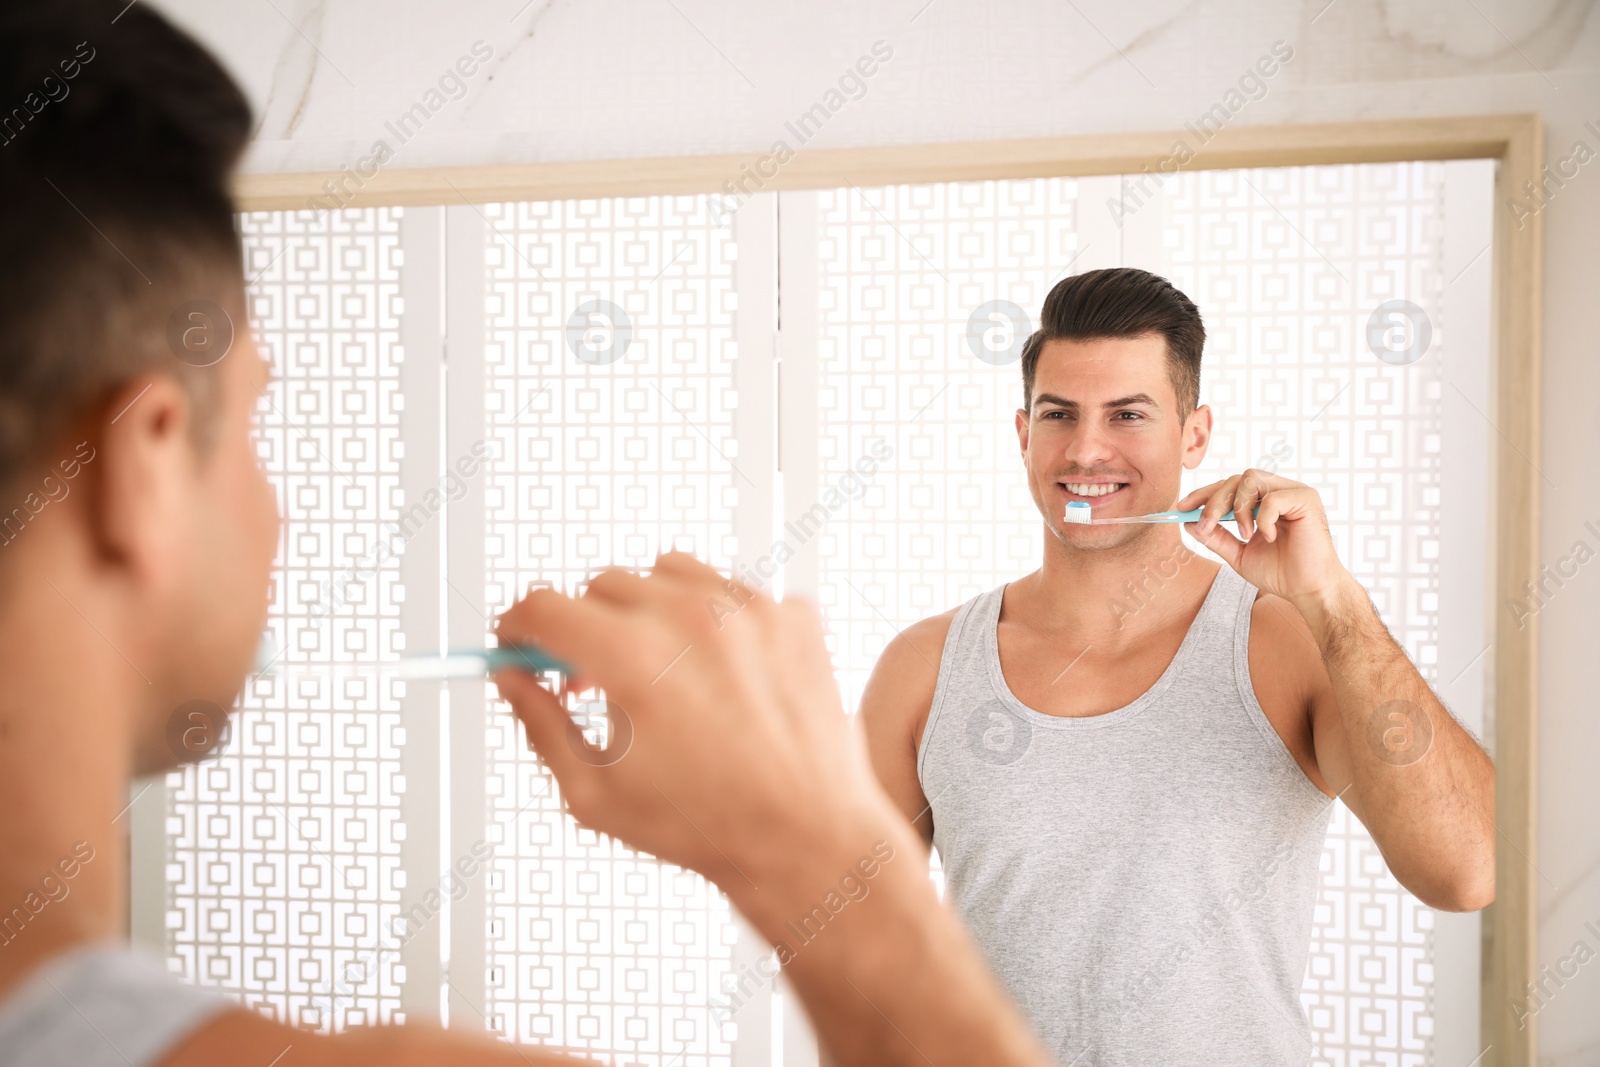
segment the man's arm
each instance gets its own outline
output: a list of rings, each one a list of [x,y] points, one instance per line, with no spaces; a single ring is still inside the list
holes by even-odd
[[[1315,686],[1310,708],[1318,770],[1372,834],[1397,880],[1427,905],[1445,910],[1476,910],[1493,902],[1495,865],[1494,768],[1487,754],[1441,703],[1384,626],[1366,592],[1338,560],[1319,497],[1311,488],[1273,474],[1253,470],[1193,492],[1176,506],[1182,510],[1203,503],[1202,520],[1188,529],[1256,587],[1289,601],[1299,616],[1291,623],[1316,646],[1326,670],[1326,683]],[[1229,508],[1239,516],[1240,541],[1215,523]]]
[[[631,728],[631,744],[620,757],[596,758],[562,702],[532,676],[508,670],[495,679],[557,782],[568,810],[581,824],[710,878],[771,943],[835,1064],[1048,1066],[1050,1059],[993,978],[974,944],[938,900],[921,859],[925,847],[877,783],[860,737],[842,709],[816,606],[793,596],[778,604],[681,553],[662,556],[648,579],[617,568],[600,573],[578,599],[541,589],[507,611],[498,629],[503,642],[537,644],[578,669],[565,690],[604,689],[614,722]],[[334,1037],[309,1034],[242,1011],[230,1012],[196,1034],[166,1061],[166,1067],[192,1067],[219,1062],[272,1064],[276,1067],[455,1065],[543,1067],[588,1062],[425,1026],[362,1028]],[[730,616],[724,609],[730,594],[743,606]]]
[[[579,599],[540,589],[505,614],[499,629],[502,641],[536,643],[578,669],[573,691],[597,684],[632,725],[632,747],[616,761],[594,759],[563,704],[528,675],[507,671],[496,677],[578,822],[710,878],[775,947],[825,1046],[838,1064],[1048,1064],[1049,1058],[992,977],[974,944],[938,900],[922,863],[912,861],[920,842],[874,777],[864,745],[840,704],[819,612],[811,601],[791,596],[779,604],[682,553],[668,553],[645,578],[617,568],[601,572]],[[730,595],[743,606],[730,616],[724,608]]]
[[[933,837],[933,814],[921,786],[917,764],[921,736],[932,704],[944,642],[954,615],[954,610],[915,623],[891,640],[878,659],[864,689],[857,715],[865,736],[868,753],[880,785],[921,838],[925,855]]]
[[[1331,696],[1313,706],[1318,765],[1333,790],[1345,790],[1342,798],[1372,834],[1397,880],[1428,906],[1451,911],[1478,910],[1493,902],[1495,890],[1494,767],[1486,752],[1443,705],[1384,626],[1365,589],[1352,576],[1335,589],[1294,602],[1327,665]]]
[[[783,944],[778,954],[835,1064],[1044,1064],[1050,1061],[994,982],[978,950],[938,898],[928,877],[925,845],[885,799],[885,808],[854,835],[852,847],[836,841],[828,859],[796,857],[787,876],[782,866],[757,879],[759,890],[729,884],[730,898],[770,942]],[[867,896],[845,905],[811,941],[807,924],[821,918],[831,893],[837,903],[842,876],[873,856],[890,856],[867,886]],[[782,893],[769,892],[782,883]]]

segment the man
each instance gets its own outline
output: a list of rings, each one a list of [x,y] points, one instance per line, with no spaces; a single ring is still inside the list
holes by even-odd
[[[216,993],[187,987],[126,947],[126,808],[131,776],[160,771],[173,761],[166,737],[173,710],[195,699],[230,707],[241,689],[264,621],[279,526],[274,494],[256,460],[250,426],[267,374],[245,325],[241,251],[226,181],[251,128],[248,104],[214,59],[147,7],[116,0],[55,0],[0,9],[0,101],[23,103],[0,149],[0,483],[7,531],[0,551],[0,853],[0,1064],[112,1065],[553,1064],[566,1058],[416,1026],[369,1028],[329,1038],[275,1023]],[[636,732],[628,759],[602,768],[578,756],[581,733],[534,676],[508,672],[497,679],[581,822],[718,881],[745,915],[774,942],[849,877],[871,882],[810,942],[779,957],[838,1063],[1046,1063],[1046,1057],[914,864],[888,861],[917,848],[914,834],[881,790],[839,704],[815,607],[738,590],[745,609],[718,627],[703,606],[728,588],[721,574],[674,553],[645,577],[609,569],[576,600],[548,590],[526,598],[500,621],[503,639],[541,643],[628,709]],[[225,315],[241,327],[220,360],[181,361],[168,331],[220,325]]]
[[[1197,402],[1204,331],[1197,308],[1161,277],[1123,268],[1068,277],[1051,291],[1022,357],[1024,405],[1014,417],[1025,471],[1047,531],[1042,568],[908,629],[884,650],[860,707],[874,764],[885,787],[941,855],[949,895],[1015,1000],[1063,1064],[1304,1064],[1312,1048],[1300,998],[1330,799],[1339,796],[1370,830],[1397,879],[1429,906],[1452,910],[1482,909],[1494,896],[1493,768],[1483,750],[1451,717],[1386,631],[1365,592],[1338,561],[1317,492],[1281,476],[1253,469],[1178,498],[1180,473],[1205,459],[1213,414]],[[1078,525],[1063,521],[1071,501],[1087,502],[1095,519],[1204,506],[1200,521],[1184,527],[1227,563],[1223,567],[1184,548],[1177,524]],[[1238,518],[1238,539],[1217,523],[1230,508]]]

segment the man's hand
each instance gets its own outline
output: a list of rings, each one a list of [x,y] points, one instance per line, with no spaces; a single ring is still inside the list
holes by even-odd
[[[504,643],[534,642],[576,668],[568,689],[602,688],[611,704],[616,751],[589,747],[559,700],[530,675],[506,670],[495,679],[559,784],[568,809],[580,823],[711,878],[771,943],[836,1064],[1045,1064],[1049,1059],[997,985],[974,946],[933,892],[915,835],[875,780],[863,745],[841,706],[816,607],[792,596],[779,604],[682,553],[661,555],[648,578],[615,568],[598,574],[581,598],[537,590],[505,613],[497,630]],[[858,888],[847,900],[837,892],[843,883]]]
[[[1494,768],[1480,744],[1457,723],[1385,627],[1365,590],[1338,560],[1321,500],[1312,488],[1265,471],[1249,470],[1189,494],[1177,505],[1180,510],[1204,505],[1200,522],[1188,525],[1193,534],[1258,589],[1290,602],[1318,650],[1327,673],[1313,681],[1310,714],[1318,771],[1371,833],[1396,878],[1427,905],[1447,910],[1474,910],[1486,906],[1495,896]],[[1216,523],[1231,507],[1244,540],[1235,538]]]
[[[1337,557],[1326,515],[1317,492],[1310,487],[1272,473],[1252,469],[1191,492],[1176,504],[1177,511],[1202,506],[1200,522],[1184,524],[1193,535],[1256,587],[1300,606],[1328,602],[1353,580]],[[1239,539],[1218,525],[1218,520],[1231,509],[1237,518]]]
[[[601,688],[611,708],[612,736],[629,747],[623,752],[593,750],[556,696],[520,671],[503,671],[494,678],[559,783],[569,811],[581,822],[671,862],[697,871],[731,890],[760,887],[762,873],[832,850],[840,834],[868,837],[887,809],[841,707],[816,607],[794,596],[780,603],[730,580],[685,553],[662,554],[648,578],[617,567],[601,571],[579,598],[538,589],[503,614],[497,631],[503,643],[533,642],[576,667],[568,689]],[[728,601],[744,605],[728,615]]]

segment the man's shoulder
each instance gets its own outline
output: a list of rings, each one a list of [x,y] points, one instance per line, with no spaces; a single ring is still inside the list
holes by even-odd
[[[889,642],[879,660],[875,675],[880,667],[897,675],[914,677],[922,675],[936,676],[951,625],[963,606],[959,605],[939,614],[922,619],[907,626]]]
[[[235,1002],[221,993],[184,982],[155,957],[113,940],[80,943],[57,953],[12,985],[0,1005],[0,1064],[71,1063],[87,1066],[154,1063],[167,1049],[220,1015],[239,1011]]]
[[[907,641],[926,651],[929,644],[933,644],[933,652],[942,653],[943,646],[955,618],[961,610],[962,605],[958,605],[936,615],[922,619],[905,628],[901,635]]]
[[[952,624],[962,607],[958,606],[908,625],[889,642],[875,664],[861,698],[860,710],[870,732],[885,728],[896,735],[919,736],[933,703],[944,645]]]

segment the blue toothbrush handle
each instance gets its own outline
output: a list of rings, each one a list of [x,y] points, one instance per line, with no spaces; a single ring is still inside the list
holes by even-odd
[[[474,650],[471,654],[482,658],[485,663],[486,672],[490,674],[507,669],[521,669],[531,673],[546,672],[557,672],[570,677],[576,673],[575,668],[532,645],[510,645],[492,649]]]
[[[1202,508],[1196,508],[1185,511],[1171,511],[1156,513],[1150,517],[1160,516],[1162,521],[1179,522],[1198,522],[1202,514]],[[1234,512],[1230,509],[1227,513],[1220,517],[1218,521],[1236,521]],[[1259,506],[1252,510],[1253,518],[1259,511]]]

